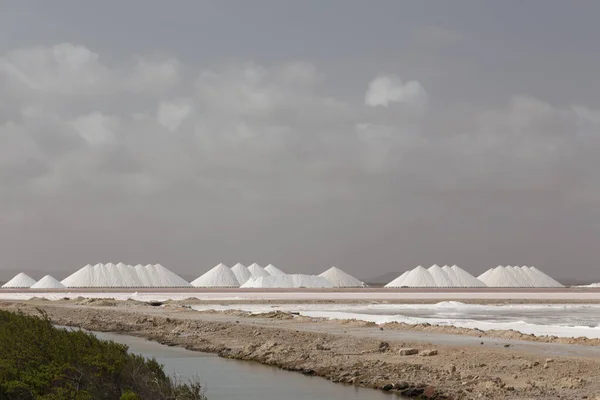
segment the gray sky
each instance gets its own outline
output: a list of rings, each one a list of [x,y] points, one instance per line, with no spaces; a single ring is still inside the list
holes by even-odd
[[[334,264],[363,279],[424,264],[457,264],[475,274],[498,265],[534,265],[561,280],[600,280],[596,239],[600,236],[600,48],[599,1],[441,1],[419,2],[338,0],[322,1],[102,1],[0,1],[0,271],[60,271],[57,276],[95,262],[160,263],[180,274],[196,276],[218,263],[272,263],[289,272],[318,273]]]

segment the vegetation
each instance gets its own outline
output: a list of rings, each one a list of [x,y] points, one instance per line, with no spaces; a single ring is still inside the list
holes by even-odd
[[[0,400],[27,400],[31,399],[58,400],[66,399],[81,400],[206,400],[198,383],[183,384],[175,382],[164,373],[162,366],[154,359],[147,359],[141,356],[128,353],[128,347],[111,341],[104,341],[97,338],[92,334],[81,331],[71,331],[55,328],[45,313],[40,310],[41,317],[33,317],[18,313],[13,313],[0,310]]]

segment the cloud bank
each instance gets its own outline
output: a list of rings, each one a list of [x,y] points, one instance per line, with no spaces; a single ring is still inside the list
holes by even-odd
[[[109,62],[86,46],[64,43],[52,46],[15,49],[0,56],[0,90],[5,98],[0,107],[0,184],[2,195],[3,251],[12,250],[8,263],[33,265],[42,257],[53,267],[73,268],[91,261],[162,262],[190,272],[214,263],[248,260],[299,264],[297,269],[315,272],[329,264],[347,265],[350,271],[360,272],[368,262],[378,262],[380,272],[400,269],[389,261],[410,248],[409,266],[437,256],[473,264],[496,260],[521,237],[509,231],[519,225],[523,235],[536,235],[550,218],[579,218],[576,209],[599,206],[600,182],[597,178],[600,112],[582,105],[553,105],[527,95],[516,95],[497,108],[474,109],[452,122],[430,104],[429,96],[417,77],[404,82],[392,74],[357,83],[365,98],[338,98],[327,92],[327,79],[314,64],[302,61],[276,64],[230,63],[207,70],[175,59],[138,56]],[[537,253],[556,237],[537,242],[534,237],[529,243]],[[516,256],[527,259],[533,253],[519,246]],[[46,241],[55,232],[61,232],[62,243]],[[461,237],[448,238],[449,232],[461,226]],[[593,234],[597,228],[583,224],[586,234]],[[476,246],[488,246],[488,250],[473,250]],[[25,250],[36,247],[36,255]]]

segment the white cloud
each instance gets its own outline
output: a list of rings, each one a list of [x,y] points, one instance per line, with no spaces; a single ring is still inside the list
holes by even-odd
[[[173,132],[177,130],[185,119],[189,116],[192,111],[192,106],[189,100],[180,99],[180,100],[168,102],[161,102],[158,107],[157,116],[158,122],[171,132]]]
[[[415,106],[422,110],[427,104],[427,95],[421,84],[417,81],[412,80],[404,83],[396,76],[379,76],[370,82],[365,97],[365,104],[372,107],[382,106],[387,107],[392,103],[402,103],[406,105]]]
[[[35,92],[45,92],[57,94],[63,93],[65,94],[89,91],[94,92],[103,91],[107,82],[110,78],[108,69],[100,63],[98,54],[92,52],[86,48],[68,43],[64,43],[49,47],[35,47],[13,50],[0,59],[0,71],[15,89],[25,89]]]
[[[116,134],[119,130],[120,122],[118,118],[104,115],[99,112],[92,112],[92,113],[78,117],[70,122],[77,131],[81,137],[85,139],[90,145],[97,145],[113,143],[116,139]]]

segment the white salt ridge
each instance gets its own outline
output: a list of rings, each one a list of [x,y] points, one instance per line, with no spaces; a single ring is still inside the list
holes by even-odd
[[[244,284],[246,281],[252,277],[252,275],[248,269],[247,267],[240,263],[237,263],[234,267],[230,268],[236,277],[240,285]]]
[[[242,285],[241,288],[333,288],[333,284],[323,277],[314,275],[292,274],[288,274],[284,275],[280,275],[252,278]]]
[[[271,276],[280,275],[285,275],[287,274],[275,266],[271,264],[268,265],[268,266],[263,269]]]
[[[421,266],[418,266],[409,272],[400,283],[401,283],[401,286],[414,287],[435,287],[437,286],[434,278],[429,271]]]
[[[564,287],[563,285],[541,271],[534,267],[503,266],[499,266],[487,271],[477,278],[482,281],[489,287],[519,287],[523,288],[532,287],[536,287],[540,288],[547,287]]]
[[[537,282],[538,282],[542,283],[546,285],[546,287],[565,287],[561,283],[557,281],[548,275],[544,273],[538,269],[532,266],[533,267],[529,267],[529,273],[535,277]]]
[[[140,265],[132,266],[121,263],[115,264],[111,263],[103,264],[100,263],[93,266],[89,264],[74,273],[60,282],[65,286],[74,288],[93,287],[191,287],[189,283],[171,271],[159,264],[153,265],[149,264],[145,266]]]
[[[323,272],[319,276],[323,277],[333,284],[334,287],[355,287],[353,288],[362,287],[366,287],[366,284],[351,275],[336,267],[332,266],[331,268]]]
[[[402,286],[402,282],[406,276],[411,271],[406,271],[398,277],[387,284],[383,287],[400,287]]]
[[[2,286],[2,288],[29,288],[37,282],[32,278],[24,273],[19,273],[9,281]]]
[[[444,270],[436,264],[435,264],[426,270],[430,273],[434,280],[436,287],[452,287],[456,286],[451,276]]]
[[[442,268],[451,276],[455,283],[456,287],[486,287],[485,283],[475,277],[463,269],[457,266],[458,265],[454,265],[448,268],[445,266]]]
[[[264,268],[259,265],[255,263],[254,263],[248,267],[248,269],[252,276],[254,278],[271,276]]]
[[[219,264],[195,280],[191,282],[191,285],[195,287],[239,287],[239,282],[232,270],[223,264]]]
[[[46,275],[36,283],[30,287],[32,288],[30,289],[56,289],[65,288],[65,286],[53,277],[49,275]]]

